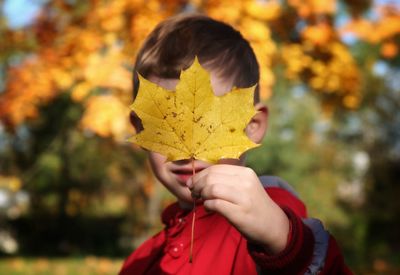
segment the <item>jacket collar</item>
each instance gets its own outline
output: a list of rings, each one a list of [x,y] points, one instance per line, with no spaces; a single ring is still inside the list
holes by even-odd
[[[179,222],[180,219],[191,219],[193,215],[193,210],[183,209],[179,206],[178,202],[175,202],[166,207],[161,216],[162,222],[168,227],[174,226],[175,224]],[[206,211],[202,203],[199,204],[197,204],[195,209],[196,213],[196,220],[201,219],[205,217],[213,214],[213,212]]]

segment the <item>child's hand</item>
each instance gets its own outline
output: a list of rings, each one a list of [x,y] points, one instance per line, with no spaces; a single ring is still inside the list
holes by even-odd
[[[287,216],[277,204],[268,196],[254,171],[249,168],[240,166],[219,164],[211,166],[203,170],[188,180],[187,185],[191,190],[194,197],[201,197],[204,201],[205,208],[219,213],[228,219],[230,223],[234,226],[245,236],[250,240],[257,242],[263,245],[272,253],[277,253],[283,250],[286,246],[289,229],[289,222]]]

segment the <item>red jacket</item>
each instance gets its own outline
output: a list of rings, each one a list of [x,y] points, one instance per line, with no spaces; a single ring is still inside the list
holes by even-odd
[[[189,264],[189,253],[191,230],[192,211],[183,211],[176,202],[165,209],[162,215],[162,220],[165,225],[165,229],[145,242],[127,258],[119,275],[146,274],[235,274],[239,275],[266,274],[352,274],[345,265],[341,254],[334,239],[327,234],[326,249],[316,241],[316,234],[301,219],[306,217],[306,210],[304,205],[296,196],[284,189],[277,187],[270,187],[265,190],[275,202],[280,205],[288,216],[291,226],[288,243],[285,249],[277,255],[270,255],[257,245],[250,243],[222,216],[216,213],[207,212],[202,206],[196,207],[196,217],[193,262]]]

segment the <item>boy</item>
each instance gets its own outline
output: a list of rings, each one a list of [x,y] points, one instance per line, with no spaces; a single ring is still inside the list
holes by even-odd
[[[244,155],[239,159],[223,159],[215,166],[195,159],[194,166],[196,173],[192,178],[192,166],[190,160],[166,162],[166,157],[154,152],[148,152],[153,171],[158,179],[177,199],[177,203],[171,205],[164,210],[162,217],[165,229],[147,241],[129,256],[119,274],[265,274],[352,274],[345,265],[335,241],[317,220],[306,218],[306,208],[287,184],[275,177],[257,177],[251,169],[244,166]],[[259,70],[256,58],[248,42],[232,27],[204,16],[195,14],[174,17],[159,24],[146,40],[138,55],[134,71],[160,86],[169,90],[175,89],[181,70],[188,68],[196,55],[201,65],[211,73],[211,84],[216,95],[222,95],[230,91],[232,87],[249,87],[259,82]],[[267,126],[268,109],[259,100],[257,89],[254,100],[257,113],[244,130],[252,141],[258,143],[262,142]],[[193,201],[197,197],[204,203],[196,208],[196,227],[194,243],[193,262],[189,262],[189,252]],[[139,118],[132,111],[131,122],[138,131],[143,129]],[[138,90],[138,76],[134,73],[134,97]]]

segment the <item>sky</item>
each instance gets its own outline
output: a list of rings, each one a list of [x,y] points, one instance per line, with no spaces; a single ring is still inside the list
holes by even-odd
[[[7,18],[9,26],[12,28],[18,28],[23,27],[29,24],[36,16],[40,10],[41,5],[45,1],[39,0],[5,0],[2,8],[4,13]]]

